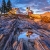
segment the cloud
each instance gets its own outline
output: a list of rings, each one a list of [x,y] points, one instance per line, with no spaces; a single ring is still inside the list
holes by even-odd
[[[44,11],[50,11],[50,6],[47,7],[41,9]]]
[[[26,7],[29,7],[30,6],[34,12],[35,11],[35,9],[40,10],[36,12],[50,11],[49,5],[50,6],[50,1],[49,0],[13,0],[12,2],[13,2],[14,4],[13,4],[13,7],[18,7],[21,8],[21,10],[24,10],[24,8],[26,9]],[[48,7],[48,8],[45,8],[45,7]],[[15,5],[17,5],[15,6]],[[14,2],[13,1],[14,1]],[[41,10],[41,11],[40,11]]]
[[[41,9],[43,11],[50,11],[50,6],[49,8],[50,5],[50,0],[11,0],[12,4],[12,7],[16,7],[21,8],[21,10],[27,9],[25,8],[29,6],[33,9],[32,10],[38,9],[39,11]],[[47,6],[48,8],[46,8]],[[1,1],[2,0],[0,0],[0,1]],[[38,11],[37,10],[37,12],[38,12]]]

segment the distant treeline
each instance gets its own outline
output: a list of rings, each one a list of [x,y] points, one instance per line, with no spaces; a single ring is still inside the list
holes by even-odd
[[[1,13],[6,13],[10,11],[12,9],[12,5],[10,0],[8,0],[7,4],[5,0],[2,0],[2,4],[0,8]]]

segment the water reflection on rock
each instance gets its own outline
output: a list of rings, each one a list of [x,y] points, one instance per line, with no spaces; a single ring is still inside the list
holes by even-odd
[[[28,33],[26,32],[21,32],[21,33],[18,38],[18,40],[22,39],[26,40],[31,39],[29,40],[39,38],[39,37],[40,36],[35,33],[31,34],[29,38],[26,34]]]

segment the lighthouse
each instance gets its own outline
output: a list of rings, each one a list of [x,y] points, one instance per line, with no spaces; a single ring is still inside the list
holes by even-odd
[[[28,15],[33,14],[33,11],[29,9],[31,8],[29,7],[27,7],[26,10],[26,14]]]

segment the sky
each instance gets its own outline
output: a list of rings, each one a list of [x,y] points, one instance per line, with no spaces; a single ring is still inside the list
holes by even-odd
[[[26,11],[26,7],[30,7],[31,10],[35,13],[40,14],[46,12],[50,12],[50,0],[11,0],[12,6],[12,7],[16,8],[20,8],[21,11],[25,12]],[[0,5],[1,7],[2,0],[0,0]],[[6,0],[5,0],[6,2],[8,1]]]

